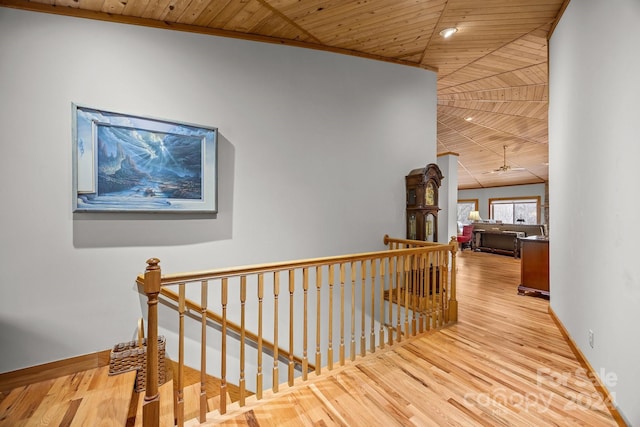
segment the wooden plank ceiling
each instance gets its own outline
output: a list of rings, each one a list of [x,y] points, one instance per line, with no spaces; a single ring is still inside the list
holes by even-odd
[[[0,0],[2,6],[170,29],[278,43],[355,55],[438,71],[438,90],[437,137],[438,153],[454,152],[459,154],[459,189],[546,182],[548,178],[548,119],[547,35],[569,0],[152,0]],[[446,40],[438,33],[446,27],[456,27],[458,32]],[[505,164],[511,168],[506,171],[495,171]]]

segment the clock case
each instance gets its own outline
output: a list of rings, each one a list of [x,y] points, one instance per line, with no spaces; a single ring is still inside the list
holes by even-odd
[[[407,239],[434,242],[438,242],[438,213],[440,210],[438,203],[439,189],[444,178],[437,164],[429,163],[426,167],[412,170],[405,178],[406,194],[406,231]]]

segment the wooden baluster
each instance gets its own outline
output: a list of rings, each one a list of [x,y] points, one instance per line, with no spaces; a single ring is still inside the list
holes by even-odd
[[[412,278],[411,289],[412,289],[410,297],[411,301],[411,308],[413,312],[411,323],[411,333],[414,337],[417,333],[417,323],[418,313],[417,298],[419,290],[418,263],[418,255],[412,255],[410,260],[411,264],[411,274]]]
[[[384,334],[385,312],[385,300],[384,296],[385,288],[385,265],[388,259],[386,256],[385,258],[380,258],[380,274],[379,272],[380,280],[379,288],[380,290],[380,301],[379,322],[380,326],[379,335],[379,345],[382,350],[385,346]],[[391,306],[391,304],[388,305]]]
[[[449,305],[448,301],[446,297],[450,292],[449,279],[449,252],[445,250],[444,255],[444,275],[442,281],[442,285],[446,291],[446,293],[443,292],[442,298],[442,302],[444,323],[447,324],[449,323]]]
[[[366,354],[366,338],[365,334],[366,312],[366,298],[365,294],[366,286],[366,263],[364,260],[360,262],[361,268],[360,287],[361,285],[361,326],[360,349],[360,353],[363,358]]]
[[[321,375],[321,353],[320,349],[321,333],[321,302],[322,270],[320,266],[316,266],[316,297],[317,301],[316,308],[316,344],[315,365],[315,369],[316,375]]]
[[[327,353],[328,367],[329,371],[333,369],[333,300],[334,280],[335,272],[334,263],[329,266],[329,276],[328,280],[329,284],[329,301],[328,336],[328,348]],[[319,364],[315,365],[318,366]]]
[[[431,280],[430,279],[430,268],[429,270],[431,256],[431,252],[425,254],[424,260],[425,266],[425,292],[424,305],[425,327],[425,331],[429,331],[429,292]]]
[[[350,347],[350,360],[353,361],[355,360],[356,349],[355,336],[355,301],[356,273],[355,262],[351,262],[350,274],[351,280],[351,314],[350,318],[351,322]]]
[[[176,411],[177,425],[181,427],[184,425],[184,349],[184,324],[185,302],[185,285],[183,282],[179,287],[178,313],[179,317],[179,329],[178,352],[177,394]]]
[[[228,293],[228,278],[223,278],[221,282],[221,294],[222,316],[221,345],[221,372],[220,395],[220,408],[219,410],[221,414],[226,414],[227,408],[227,403],[226,398],[227,392],[226,371],[227,349],[227,315]]]
[[[458,304],[456,298],[456,280],[457,274],[456,265],[457,245],[458,247],[457,241],[453,235],[450,242],[451,250],[451,285],[449,301],[449,320],[452,322],[457,322],[458,318]]]
[[[371,307],[370,320],[371,324],[370,331],[370,351],[371,353],[375,352],[375,292],[376,270],[375,259],[370,259],[371,287]],[[382,300],[382,294],[381,297]]]
[[[438,297],[439,311],[438,309],[439,325],[444,326],[446,322],[444,312],[445,305],[444,300],[445,292],[448,287],[447,284],[447,265],[448,253],[445,251],[440,251],[440,268],[439,272],[440,290]]]
[[[424,289],[425,293],[424,295],[423,310],[425,319],[424,320],[424,330],[427,331],[429,322],[428,318],[429,302],[428,304],[430,280],[429,277],[430,272],[429,269],[429,265],[430,253],[424,253],[424,270],[425,268]]]
[[[144,291],[147,297],[147,308],[148,312],[147,321],[147,372],[143,410],[143,423],[144,427],[155,427],[159,426],[160,413],[160,403],[158,389],[158,295],[160,291],[161,283],[161,269],[159,265],[160,260],[156,258],[147,259],[147,265],[144,276]]]
[[[263,308],[264,286],[264,274],[260,273],[258,276],[258,287],[257,291],[258,303],[258,322],[257,363],[256,386],[256,396],[258,400],[261,400],[263,396],[263,327]]]
[[[430,331],[430,315],[431,305],[430,300],[432,289],[432,275],[431,265],[433,265],[432,256],[433,258],[433,252],[429,252],[425,254],[425,263],[424,286],[425,292],[423,308],[424,314],[424,327],[425,331]]]
[[[397,307],[396,332],[396,338],[397,342],[401,342],[402,338],[401,307],[402,307],[401,300],[401,289],[402,285],[401,281],[402,277],[401,269],[404,264],[403,257],[397,257],[396,262],[396,300]]]
[[[240,314],[241,318],[240,329],[240,367],[239,386],[240,390],[239,403],[240,407],[245,406],[246,393],[245,374],[245,342],[246,332],[245,328],[246,308],[246,276],[240,276],[240,308],[241,306]]]
[[[294,379],[294,318],[294,300],[295,278],[295,272],[292,268],[289,271],[289,350],[288,373],[288,385],[293,387]]]
[[[206,381],[206,342],[207,320],[208,292],[208,282],[204,279],[201,283],[201,368],[200,401],[199,422],[203,424],[206,420],[207,406]]]
[[[423,326],[426,315],[423,309],[425,296],[425,280],[424,259],[425,253],[420,253],[415,255],[418,272],[417,274],[418,278],[417,285],[417,302],[416,309],[418,313],[418,326],[417,333],[420,334],[424,332]]]
[[[308,310],[308,267],[304,267],[303,270],[303,347],[302,370],[302,377],[303,381],[307,381],[308,377]]]
[[[431,273],[431,325],[434,329],[438,327],[437,318],[437,293],[440,292],[440,284],[438,283],[439,279],[439,252],[433,252],[434,261],[433,266]]]
[[[340,366],[344,365],[345,361],[345,341],[344,337],[345,331],[345,318],[344,320],[345,311],[345,264],[341,262],[340,267],[340,284],[341,288],[340,301],[341,308],[340,317],[340,339],[339,356]]]
[[[410,256],[405,256],[403,265],[404,279],[404,333],[406,337],[410,337],[409,322],[409,285],[411,272],[410,269],[411,261]]]
[[[272,390],[275,394],[279,391],[279,370],[278,366],[279,360],[279,355],[278,348],[279,350],[278,337],[278,302],[279,292],[280,272],[276,271],[274,274],[274,281],[273,285],[274,297],[274,346],[272,384]]]
[[[422,284],[423,288],[422,301],[421,309],[423,314],[423,321],[421,324],[421,332],[425,332],[428,328],[428,308],[429,286],[429,253],[423,253],[422,256],[423,282]]]
[[[395,330],[393,321],[394,317],[394,311],[395,303],[394,305],[395,281],[396,277],[395,276],[397,257],[394,256],[389,258],[388,273],[389,287],[388,291],[389,299],[389,304],[388,327],[387,325],[388,333],[388,344],[393,346],[394,340],[394,330]]]

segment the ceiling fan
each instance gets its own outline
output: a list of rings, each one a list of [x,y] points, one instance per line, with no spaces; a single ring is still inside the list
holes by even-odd
[[[507,164],[506,157],[506,153],[507,145],[503,146],[503,165],[492,171],[486,173],[502,173],[512,171],[523,171],[527,169],[520,167],[512,167]]]

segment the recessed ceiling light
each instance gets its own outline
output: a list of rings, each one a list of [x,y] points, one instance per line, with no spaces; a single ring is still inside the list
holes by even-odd
[[[441,33],[439,33],[443,38],[447,38],[449,37],[458,31],[458,29],[454,27],[449,27],[451,28],[446,28],[439,32]]]

